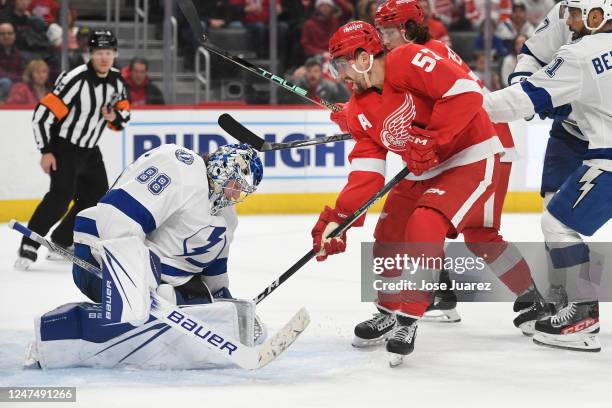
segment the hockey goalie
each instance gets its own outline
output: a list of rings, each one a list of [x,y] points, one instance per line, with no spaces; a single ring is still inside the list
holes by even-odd
[[[35,320],[35,340],[28,348],[25,366],[42,368],[91,367],[126,367],[156,369],[196,369],[231,365],[231,361],[210,349],[216,347],[231,353],[236,346],[208,330],[199,328],[195,335],[209,343],[206,347],[151,315],[153,293],[179,307],[182,311],[235,338],[248,347],[261,343],[265,337],[265,326],[256,318],[254,301],[234,299],[230,294],[227,267],[229,248],[237,223],[237,215],[233,206],[255,191],[263,176],[263,166],[256,153],[246,145],[224,145],[209,156],[200,156],[192,151],[169,143],[147,152],[124,170],[112,187],[96,206],[82,211],[77,215],[74,232],[75,256],[101,269],[101,279],[76,264],[73,268],[73,279],[78,288],[93,302],[71,303],[58,307]]]

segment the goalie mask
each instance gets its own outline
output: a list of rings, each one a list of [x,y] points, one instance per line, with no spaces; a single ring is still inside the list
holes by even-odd
[[[249,146],[245,144],[232,144],[222,146],[208,157],[207,172],[210,183],[212,207],[211,208],[211,214],[215,214],[221,209],[233,205],[242,201],[249,195],[254,192],[261,181],[263,176],[263,165],[256,152]]]

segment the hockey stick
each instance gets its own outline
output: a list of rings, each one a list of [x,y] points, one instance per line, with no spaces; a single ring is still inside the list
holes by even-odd
[[[364,204],[328,235],[328,238],[337,237],[345,231],[376,202],[380,199],[397,184],[409,174],[409,170],[406,166],[392,179],[384,185],[382,189],[375,194]],[[314,249],[312,249],[307,253],[252,300],[258,304],[283,283],[287,280],[314,257],[316,256]]]
[[[227,335],[194,317],[189,315],[185,309],[180,309],[159,296],[154,291],[150,291],[152,303],[151,308],[151,314],[160,320],[184,334],[195,339],[215,353],[224,357],[240,367],[247,369],[255,369],[262,368],[273,360],[289,347],[306,328],[310,322],[309,315],[305,308],[300,309],[285,326],[266,342],[256,347],[248,347],[232,337]],[[53,243],[14,220],[10,220],[9,227],[26,236],[50,250],[58,253],[90,273],[101,278],[102,274],[101,270],[84,260],[77,257],[62,247]]]
[[[244,126],[230,115],[224,112],[218,119],[219,126],[229,134],[241,142],[249,144],[256,150],[262,152],[295,148],[340,141],[353,139],[349,133],[336,134],[318,138],[294,141],[293,142],[281,143],[268,142],[254,133]]]
[[[309,101],[318,105],[334,111],[340,111],[341,107],[333,103],[329,102],[310,92],[309,91],[291,83],[280,77],[239,57],[232,55],[221,49],[209,43],[206,35],[204,34],[197,11],[194,6],[192,0],[177,0],[178,4],[190,27],[200,45],[209,51],[225,59],[234,63],[251,72],[284,88],[295,94],[296,94]]]

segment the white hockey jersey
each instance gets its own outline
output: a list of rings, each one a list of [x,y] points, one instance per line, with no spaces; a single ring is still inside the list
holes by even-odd
[[[229,248],[238,221],[234,207],[226,207],[213,216],[210,211],[209,189],[205,163],[199,155],[192,151],[174,144],[167,144],[147,152],[124,170],[112,187],[96,206],[82,211],[78,214],[75,224],[74,242],[91,246],[98,239],[104,240],[129,236],[137,236],[160,257],[162,269],[162,281],[177,286],[185,283],[196,273],[202,273],[205,281],[213,293],[228,286],[227,263]]]
[[[484,105],[492,120],[496,122],[507,122],[529,116],[536,112],[571,103],[573,116],[584,136],[589,143],[589,150],[587,158],[592,159],[590,163],[606,170],[612,170],[612,115],[612,41],[612,32],[607,32],[585,36],[562,47],[554,54],[551,62],[526,80],[499,91],[486,95]]]

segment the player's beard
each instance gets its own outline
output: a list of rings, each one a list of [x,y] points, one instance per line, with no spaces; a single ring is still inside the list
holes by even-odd
[[[572,30],[572,41],[575,41],[587,35],[589,35],[590,31],[584,25],[583,28],[578,32]]]

